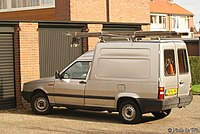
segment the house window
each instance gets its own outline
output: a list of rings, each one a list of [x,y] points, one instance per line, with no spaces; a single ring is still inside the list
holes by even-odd
[[[12,8],[16,8],[27,7],[39,6],[39,0],[12,0]]]
[[[43,5],[54,4],[55,2],[54,1],[56,0],[41,0],[41,4]]]
[[[167,17],[166,19],[167,16],[163,14],[164,15],[159,14],[157,15],[151,15],[151,19],[150,17],[151,21],[151,27],[152,29],[161,30],[166,30],[166,26],[167,28],[166,24],[167,20],[166,22]]]
[[[163,20],[162,21],[163,17],[161,16],[159,16],[159,24],[162,24]]]
[[[0,9],[7,9],[7,0],[0,0]]]
[[[176,27],[176,21],[175,17],[172,17],[172,28],[175,29]]]
[[[155,24],[156,23],[157,23],[156,19],[157,21],[157,16],[153,15],[149,16],[151,17],[151,23]]]
[[[191,28],[189,26],[189,18],[188,15],[185,19],[185,23],[187,28]]]
[[[0,12],[11,11],[23,10],[32,9],[37,9],[44,8],[55,7],[55,0],[0,0]]]
[[[179,23],[180,19],[180,16],[172,16],[172,28],[175,29],[179,29],[180,26],[179,25],[180,21]]]
[[[163,20],[163,28],[166,29],[166,17],[164,15]]]

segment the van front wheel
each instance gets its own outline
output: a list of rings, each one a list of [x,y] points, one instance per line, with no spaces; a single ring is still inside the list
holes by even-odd
[[[43,115],[48,114],[52,109],[52,105],[51,107],[48,99],[46,95],[42,93],[37,93],[39,94],[36,94],[32,97],[31,102],[31,106],[32,110],[34,113]]]
[[[138,106],[134,101],[124,101],[124,103],[123,101],[119,107],[119,113],[120,117],[124,123],[131,124],[139,123],[140,119],[141,119],[142,115]]]
[[[152,113],[154,116],[155,117],[159,119],[163,118],[167,116],[171,113],[171,109],[166,110],[157,112],[152,112]]]

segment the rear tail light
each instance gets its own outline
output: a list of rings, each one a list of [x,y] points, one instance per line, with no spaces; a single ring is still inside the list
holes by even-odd
[[[158,90],[158,99],[159,99],[163,100],[164,98],[164,87],[159,87]]]

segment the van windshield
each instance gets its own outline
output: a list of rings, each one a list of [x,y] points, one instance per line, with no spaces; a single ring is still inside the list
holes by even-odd
[[[174,50],[164,50],[164,62],[165,72],[165,76],[174,76],[176,74],[175,59],[174,54]]]

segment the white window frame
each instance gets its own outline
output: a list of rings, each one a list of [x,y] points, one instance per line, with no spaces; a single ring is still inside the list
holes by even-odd
[[[183,16],[173,15],[172,17],[172,30],[178,32],[189,32],[190,31],[189,24],[189,16]],[[173,18],[175,21],[175,26],[173,23],[174,23]],[[182,21],[182,20],[184,20],[184,25]],[[173,27],[174,26],[176,27]]]
[[[150,28],[151,26],[151,31],[166,31],[167,29],[167,14],[150,14],[150,16],[156,16],[156,21],[152,23],[151,22]],[[160,22],[159,18],[160,20],[160,16],[162,20],[161,19],[161,24]],[[164,17],[166,21],[165,20],[165,25],[164,22]]]
[[[12,8],[12,2],[11,1],[13,0],[7,0],[7,9],[0,9],[0,12],[7,12],[20,11],[27,10],[40,9],[51,8],[55,8],[55,0],[54,1],[52,4],[42,4],[42,0],[39,0],[39,6],[34,6],[26,7],[22,7]]]

